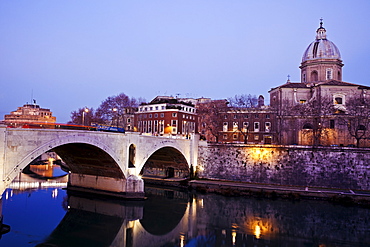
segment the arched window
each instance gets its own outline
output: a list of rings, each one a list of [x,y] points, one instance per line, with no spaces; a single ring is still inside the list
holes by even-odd
[[[136,146],[133,144],[132,143],[129,147],[129,162],[128,167],[130,168],[134,168],[135,166],[135,160],[136,150]]]
[[[318,82],[318,72],[316,71],[312,71],[311,76],[311,80],[316,82],[317,80]]]
[[[306,125],[305,123],[302,129],[313,129],[313,127],[310,123],[306,123]]]
[[[366,129],[367,128],[363,125],[359,125],[358,127],[358,131],[359,130],[365,131]]]

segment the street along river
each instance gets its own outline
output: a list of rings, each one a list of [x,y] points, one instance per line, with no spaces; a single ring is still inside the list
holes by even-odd
[[[10,231],[1,236],[0,246],[64,246],[68,247],[97,246],[136,246],[140,247],[151,246],[254,246],[258,247],[287,246],[326,246],[370,246],[370,209],[353,206],[336,205],[324,201],[304,200],[294,201],[279,199],[274,200],[250,197],[228,197],[212,194],[200,194],[172,189],[146,186],[147,201],[127,201],[70,194],[63,188],[63,183],[49,182],[34,182],[34,186],[14,186],[5,191],[2,200],[3,223],[10,226]]]

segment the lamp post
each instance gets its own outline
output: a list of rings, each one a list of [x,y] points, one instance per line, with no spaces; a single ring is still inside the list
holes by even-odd
[[[116,118],[116,126],[118,129],[118,109],[117,108],[113,108],[112,111],[113,111],[112,126],[114,122],[114,118]]]
[[[82,125],[85,125],[85,112],[86,114],[90,111],[89,110],[88,108],[84,108],[83,112],[82,113]]]

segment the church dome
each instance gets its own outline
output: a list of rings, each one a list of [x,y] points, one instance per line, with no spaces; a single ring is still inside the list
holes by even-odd
[[[304,62],[308,60],[321,59],[341,59],[340,53],[339,50],[333,42],[329,41],[326,37],[326,29],[322,26],[323,22],[321,20],[320,25],[320,26],[317,30],[316,40],[311,43],[308,47],[304,53],[302,58],[302,62]]]

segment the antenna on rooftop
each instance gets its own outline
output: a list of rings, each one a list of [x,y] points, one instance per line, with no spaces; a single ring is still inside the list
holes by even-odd
[[[290,75],[288,73],[287,78],[287,83],[290,83]]]

